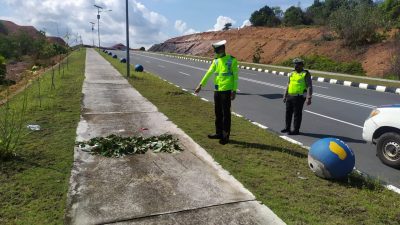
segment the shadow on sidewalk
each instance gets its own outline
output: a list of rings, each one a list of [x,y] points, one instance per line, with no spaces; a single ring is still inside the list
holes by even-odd
[[[307,158],[308,156],[307,154],[295,151],[290,149],[273,146],[257,143],[246,142],[242,141],[230,140],[229,143],[235,145],[239,145],[240,147],[247,148],[254,148],[262,150],[271,151],[275,151],[285,153],[287,153],[293,156],[300,158]]]

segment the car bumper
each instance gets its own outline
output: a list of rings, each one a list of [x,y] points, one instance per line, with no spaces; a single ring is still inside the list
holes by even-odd
[[[378,127],[377,125],[372,118],[370,118],[366,120],[364,124],[362,136],[365,141],[372,143],[373,141],[373,135],[376,130]]]

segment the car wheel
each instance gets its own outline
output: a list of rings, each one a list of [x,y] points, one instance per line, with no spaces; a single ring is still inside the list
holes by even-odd
[[[391,132],[383,134],[378,140],[377,143],[377,155],[382,162],[387,165],[396,168],[400,168],[400,134]]]

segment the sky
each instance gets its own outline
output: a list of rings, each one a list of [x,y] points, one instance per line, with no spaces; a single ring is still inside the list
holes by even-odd
[[[248,25],[251,13],[266,5],[271,7],[278,6],[285,9],[293,5],[306,8],[312,4],[313,0],[305,0],[301,1],[295,0],[281,1],[273,0],[269,1],[255,0],[166,0],[129,0],[130,42],[132,48],[144,47],[148,48],[154,44],[163,42],[170,38],[195,33],[222,29],[224,24],[231,22],[234,28],[238,28]],[[36,29],[46,31],[46,35],[64,37],[69,36],[69,43],[74,46],[79,35],[85,44],[92,44],[94,39],[97,46],[97,10],[93,5],[95,4],[112,11],[102,12],[100,22],[101,46],[111,46],[118,43],[125,43],[125,0],[0,0],[0,19],[9,20],[21,25],[33,25]],[[94,33],[92,31],[92,26],[89,22],[96,22]]]

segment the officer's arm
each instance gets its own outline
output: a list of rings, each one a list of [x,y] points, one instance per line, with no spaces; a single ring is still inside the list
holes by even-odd
[[[290,82],[290,77],[291,75],[288,76],[288,81],[287,86],[284,93],[284,97],[282,98],[286,99],[288,94],[288,90]]]
[[[236,93],[238,86],[238,65],[237,65],[238,63],[236,59],[234,59],[232,63],[232,67],[233,67],[232,69],[234,81],[233,86],[233,91],[235,91]]]
[[[214,73],[216,69],[215,61],[213,61],[209,69],[204,76],[200,83],[200,84],[202,87],[206,86],[207,83],[209,79]]]
[[[312,84],[311,74],[308,72],[305,77],[306,84],[307,88],[307,98],[310,99],[311,99],[313,93],[313,89]]]

